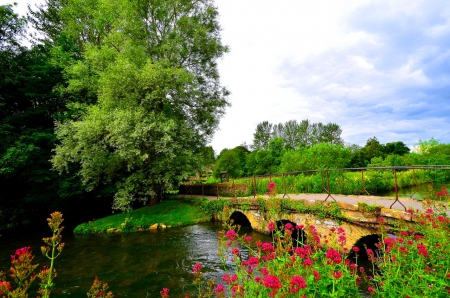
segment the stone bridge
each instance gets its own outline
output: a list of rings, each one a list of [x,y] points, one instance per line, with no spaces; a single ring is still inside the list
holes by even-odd
[[[369,211],[365,208],[361,206],[340,202],[336,203],[322,202],[309,203],[310,206],[322,204],[325,212],[320,214],[316,214],[307,210],[303,212],[292,210],[281,209],[275,216],[271,213],[261,209],[260,205],[255,201],[240,202],[237,200],[231,200],[231,206],[228,211],[223,211],[217,215],[222,220],[232,219],[235,224],[246,225],[250,225],[253,230],[264,233],[270,233],[267,227],[270,221],[276,222],[279,227],[289,222],[294,225],[315,226],[320,235],[326,235],[332,227],[340,227],[344,229],[346,233],[347,243],[348,248],[355,246],[363,248],[365,244],[369,248],[375,247],[380,237],[380,221],[383,221],[383,226],[390,233],[395,234],[394,228],[401,224],[406,225],[411,225],[414,221],[414,216],[404,211],[378,207],[374,210]],[[332,215],[325,210],[339,207],[339,214]],[[308,239],[307,233],[305,233],[306,239]],[[287,199],[278,199],[281,200],[289,200]]]

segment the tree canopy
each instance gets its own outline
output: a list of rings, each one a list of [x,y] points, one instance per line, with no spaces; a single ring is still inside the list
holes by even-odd
[[[198,158],[217,127],[219,119],[228,103],[226,99],[228,91],[220,85],[216,62],[228,49],[221,44],[217,10],[209,0],[193,1],[178,0],[166,1],[157,0],[137,1],[60,1],[61,7],[58,13],[62,27],[62,33],[70,37],[82,50],[82,58],[65,67],[65,73],[69,80],[66,92],[94,94],[97,101],[90,105],[79,101],[71,103],[70,107],[82,111],[76,118],[58,122],[56,131],[61,143],[56,148],[52,163],[61,172],[72,163],[80,165],[79,173],[89,190],[102,183],[112,184],[117,187],[114,204],[115,209],[128,210],[134,201],[146,201],[150,198],[160,198],[162,191],[172,183],[181,181],[198,166]]]

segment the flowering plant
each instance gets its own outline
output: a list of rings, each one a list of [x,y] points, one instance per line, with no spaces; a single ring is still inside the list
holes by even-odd
[[[269,182],[268,185],[268,190],[267,194],[268,194],[270,198],[272,198],[276,197],[277,193],[276,184],[275,182]]]

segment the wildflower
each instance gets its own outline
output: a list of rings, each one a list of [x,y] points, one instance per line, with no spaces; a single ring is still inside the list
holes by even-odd
[[[424,257],[428,257],[428,253],[429,254],[426,248],[423,244],[418,244],[417,246],[418,250],[418,254],[423,256]]]
[[[272,291],[272,292],[267,296],[272,297],[276,294],[277,290],[282,288],[282,285],[279,279],[279,278],[276,277],[272,275],[266,275],[264,279],[264,286],[273,290]]]
[[[269,272],[267,268],[263,268],[262,267],[261,272],[263,275],[267,275]]]
[[[335,273],[332,273],[332,276],[336,279],[338,279],[342,277],[342,271],[339,271]]]
[[[306,259],[303,263],[304,266],[307,267],[312,266],[313,263],[311,259]]]
[[[293,231],[294,229],[293,225],[291,223],[287,223],[285,226],[285,230]]]
[[[321,275],[318,271],[314,270],[313,273],[315,282],[316,281],[318,281],[320,279]]]
[[[220,285],[217,285],[215,289],[215,293],[217,296],[222,295],[226,294],[225,293],[225,288],[223,284],[218,284]]]
[[[169,296],[169,289],[167,288],[163,288],[161,292],[160,290],[161,298],[168,298]]]
[[[372,296],[375,292],[375,291],[374,287],[369,286],[367,290],[368,290],[368,291]]]
[[[267,253],[274,252],[275,250],[273,246],[270,242],[264,242],[266,243],[262,243],[262,248],[263,252]]]
[[[252,237],[250,236],[246,236],[245,238],[245,242],[250,243],[252,241]]]
[[[226,234],[226,237],[230,239],[230,240],[234,240],[237,234],[236,231],[232,230],[228,230]]]
[[[269,222],[268,226],[268,230],[271,232],[273,232],[275,230],[276,226],[274,222]]]
[[[4,294],[9,291],[11,290],[11,286],[9,282],[5,281],[1,281],[3,282],[0,282],[0,294]]]
[[[253,256],[251,257],[247,260],[243,262],[243,264],[249,266],[253,268],[257,267],[259,263],[259,259],[256,257]]]
[[[307,287],[307,285],[303,277],[299,276],[294,276],[291,278],[290,285],[290,292],[294,292],[293,293],[297,292],[301,289],[303,289]]]
[[[196,263],[193,268],[193,273],[196,274],[200,273],[202,268],[202,264],[200,263]]]
[[[233,248],[231,252],[233,255],[238,255],[239,253],[239,249],[237,248]]]
[[[296,229],[301,230],[305,229],[304,228],[304,225],[302,224],[300,225],[296,225]]]
[[[325,257],[331,260],[336,264],[340,264],[342,261],[342,259],[338,251],[333,249],[334,248],[330,248],[327,252]]]
[[[355,246],[355,247],[352,248],[352,249],[355,253],[359,252],[359,248]]]

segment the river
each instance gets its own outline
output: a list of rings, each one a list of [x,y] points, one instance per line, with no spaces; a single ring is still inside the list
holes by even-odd
[[[58,275],[55,279],[56,287],[51,297],[85,297],[96,275],[102,282],[107,282],[116,297],[160,297],[159,291],[164,287],[170,288],[171,297],[184,297],[185,292],[192,294],[196,289],[192,286],[193,277],[191,273],[194,263],[201,262],[204,266],[205,278],[220,280],[224,272],[223,268],[217,254],[218,245],[217,238],[217,232],[223,227],[218,223],[205,223],[196,225],[160,230],[125,234],[81,235],[72,235],[70,231],[63,231],[63,241],[66,245],[60,257],[56,258],[56,268]],[[35,262],[46,266],[50,263],[41,255],[40,248],[43,244],[40,238],[50,236],[50,229],[46,232],[40,235],[36,233],[8,235],[0,236],[0,271],[8,271],[10,266],[10,257],[16,249],[25,246],[30,246],[36,255]],[[241,231],[245,232],[255,240],[270,241],[270,236],[256,232],[248,228]],[[29,297],[34,297],[35,289],[31,289]]]

